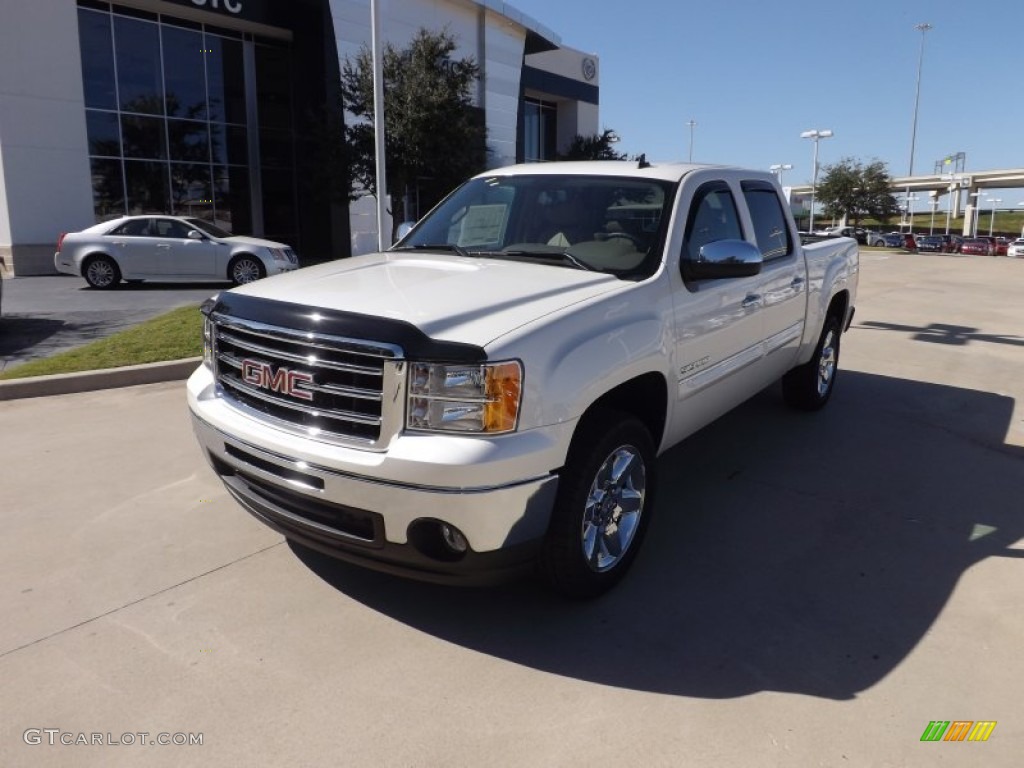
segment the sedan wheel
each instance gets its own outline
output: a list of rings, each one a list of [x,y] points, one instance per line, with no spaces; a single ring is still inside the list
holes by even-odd
[[[120,282],[121,274],[115,262],[106,256],[98,256],[90,259],[87,263],[83,272],[83,277],[92,288],[103,290],[111,289]]]
[[[240,285],[250,283],[259,279],[265,276],[265,270],[261,262],[253,256],[241,256],[232,261],[228,276],[235,285]]]

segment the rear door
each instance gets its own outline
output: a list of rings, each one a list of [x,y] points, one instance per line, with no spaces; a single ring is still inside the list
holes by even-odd
[[[127,279],[157,275],[157,260],[154,240],[151,236],[152,218],[137,218],[125,222],[104,236],[110,254],[117,262],[123,277]]]
[[[756,244],[764,259],[758,292],[763,300],[761,317],[765,356],[764,373],[770,383],[791,368],[796,359],[804,328],[807,295],[806,270],[802,254],[790,229],[779,195],[769,182],[762,180],[743,180],[741,186],[749,218],[750,242]]]

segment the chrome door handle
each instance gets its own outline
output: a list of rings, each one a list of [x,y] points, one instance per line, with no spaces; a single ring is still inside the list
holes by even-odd
[[[156,245],[157,248],[169,249],[171,246],[168,244],[161,243]]]
[[[762,303],[762,296],[759,294],[748,294],[741,304],[741,308],[748,309],[760,306]]]
[[[795,288],[799,288],[805,283],[805,279],[801,277],[795,277],[791,283],[791,287]]]

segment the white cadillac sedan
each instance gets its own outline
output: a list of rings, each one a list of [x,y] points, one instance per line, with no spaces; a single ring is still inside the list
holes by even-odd
[[[202,219],[156,215],[124,217],[101,223],[78,232],[62,234],[58,241],[54,261],[58,272],[82,276],[91,287],[98,289],[112,289],[123,280],[190,281],[230,281],[237,285],[251,282],[265,276],[298,269],[298,259],[292,249],[284,244],[252,237],[236,236]]]

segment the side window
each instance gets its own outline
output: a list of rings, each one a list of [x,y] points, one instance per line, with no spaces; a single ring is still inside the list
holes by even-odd
[[[134,237],[142,237],[150,235],[150,220],[149,218],[131,220],[112,230],[110,234],[115,236]]]
[[[687,261],[698,261],[702,248],[709,243],[727,239],[743,240],[743,236],[735,203],[728,187],[723,184],[714,184],[698,190],[691,207],[684,238],[682,260]]]
[[[774,188],[769,185],[758,182],[743,182],[744,196],[752,219],[757,245],[766,261],[787,256],[792,253],[792,241],[780,200]]]
[[[191,228],[183,223],[172,219],[154,219],[155,227],[154,236],[166,238],[186,239]]]

